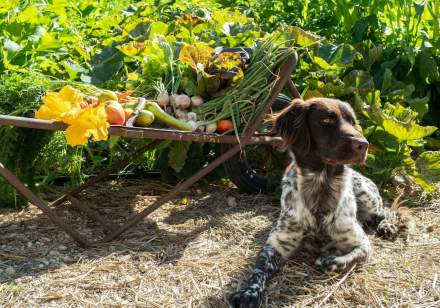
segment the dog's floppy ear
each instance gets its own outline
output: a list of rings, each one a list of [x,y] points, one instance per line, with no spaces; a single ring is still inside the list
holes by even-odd
[[[291,104],[277,115],[275,119],[275,132],[281,136],[288,146],[300,152],[305,154],[310,151],[311,143],[311,139],[309,129],[307,123],[307,113],[309,109],[309,104],[300,99],[294,99]]]

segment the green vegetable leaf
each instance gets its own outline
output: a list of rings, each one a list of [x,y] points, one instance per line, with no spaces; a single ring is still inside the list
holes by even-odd
[[[292,28],[292,36],[296,44],[302,47],[308,47],[317,44],[321,39],[320,37],[304,30],[296,26],[295,26],[293,27]]]
[[[423,153],[418,157],[416,161],[416,165],[417,171],[425,177],[428,181],[432,183],[436,183],[440,182],[440,151],[428,151]]]
[[[179,60],[186,63],[190,65],[193,69],[198,70],[202,67],[207,67],[208,62],[214,53],[214,49],[213,49],[204,43],[196,43],[198,44],[191,45],[187,44],[183,46],[179,54]]]
[[[324,59],[327,63],[334,64],[345,64],[343,65],[351,64],[355,59],[358,53],[352,45],[346,44],[333,45],[331,44],[327,44],[321,46],[318,52],[318,56]]]
[[[428,136],[435,132],[438,128],[431,126],[421,126],[416,124],[399,121],[393,117],[390,117],[385,115],[382,122],[382,126],[384,130],[397,138],[402,141],[420,139]]]
[[[422,120],[422,119],[429,109],[429,104],[428,106],[429,101],[429,97],[426,96],[422,98],[409,98],[404,100],[409,104],[411,108],[417,112],[417,118],[418,120]]]
[[[170,165],[176,172],[180,172],[183,168],[185,164],[185,162],[187,158],[188,151],[190,147],[191,142],[176,141],[171,144],[168,156]]]
[[[418,68],[419,73],[420,77],[429,82],[434,82],[439,80],[440,75],[438,66],[436,61],[432,53],[427,50],[422,50],[417,56],[416,61],[416,65]]]

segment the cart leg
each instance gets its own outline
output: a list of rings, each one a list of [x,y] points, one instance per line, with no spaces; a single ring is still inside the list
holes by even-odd
[[[73,196],[77,194],[87,188],[97,183],[113,172],[117,171],[128,165],[131,161],[136,159],[142,155],[146,152],[153,149],[159,145],[163,141],[159,140],[155,140],[139,149],[134,152],[123,159],[118,161],[100,173],[95,177],[92,178],[78,187],[57,198],[57,199],[50,203],[50,206],[55,206],[60,204],[68,199],[68,196]]]
[[[0,162],[0,175],[6,179],[11,185],[31,203],[38,207],[53,223],[57,225],[73,238],[80,246],[85,247],[90,246],[90,243],[85,240],[81,235],[74,230],[52,211],[46,203],[38,197],[31,191],[10,171],[2,164]]]
[[[235,155],[240,151],[241,147],[238,143],[229,150],[196,173],[189,178],[180,183],[172,190],[168,193],[158,199],[142,211],[134,215],[127,220],[127,222],[114,232],[104,237],[101,241],[103,242],[107,242],[111,241],[120,235],[127,230],[133,227],[148,215],[160,207],[161,205],[175,197],[183,191],[188,188],[201,179],[217,167],[221,165],[225,161]]]
[[[289,90],[289,91],[293,96],[295,98],[302,98],[301,95],[297,89],[292,79],[290,78],[288,78],[287,82],[287,86]]]

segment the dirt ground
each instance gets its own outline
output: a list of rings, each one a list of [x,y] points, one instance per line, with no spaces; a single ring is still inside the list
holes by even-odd
[[[265,196],[239,194],[236,189],[212,185],[203,184],[186,193],[185,197],[168,203],[116,242],[89,249],[81,249],[33,206],[18,211],[0,209],[0,307],[26,307],[129,306],[152,307],[226,307],[225,296],[236,289],[249,273],[279,211],[278,202]],[[301,255],[291,260],[269,285],[265,299],[267,307],[316,306],[348,307],[359,306],[440,307],[440,203],[436,201],[413,210],[417,223],[417,232],[406,239],[389,242],[370,236],[374,246],[374,257],[372,263],[356,268],[347,274],[328,276],[315,271],[312,258]],[[122,180],[104,183],[90,190],[90,195],[79,197],[84,203],[93,201],[100,211],[119,223],[133,212],[152,201],[158,195],[172,188],[155,181]],[[67,203],[59,208],[59,213],[71,220],[80,231],[89,235],[103,235],[101,228],[74,209],[65,211],[71,205]]]

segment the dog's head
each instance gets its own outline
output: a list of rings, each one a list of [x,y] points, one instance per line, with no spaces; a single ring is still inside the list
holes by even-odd
[[[293,100],[292,104],[283,110],[277,117],[275,121],[275,129],[281,136],[294,153],[296,157],[307,158],[307,157],[319,160],[321,164],[340,165],[358,163],[364,163],[367,155],[368,147],[368,142],[362,133],[360,126],[356,124],[356,117],[350,105],[339,100],[326,98],[313,98],[306,101],[298,99]]]

